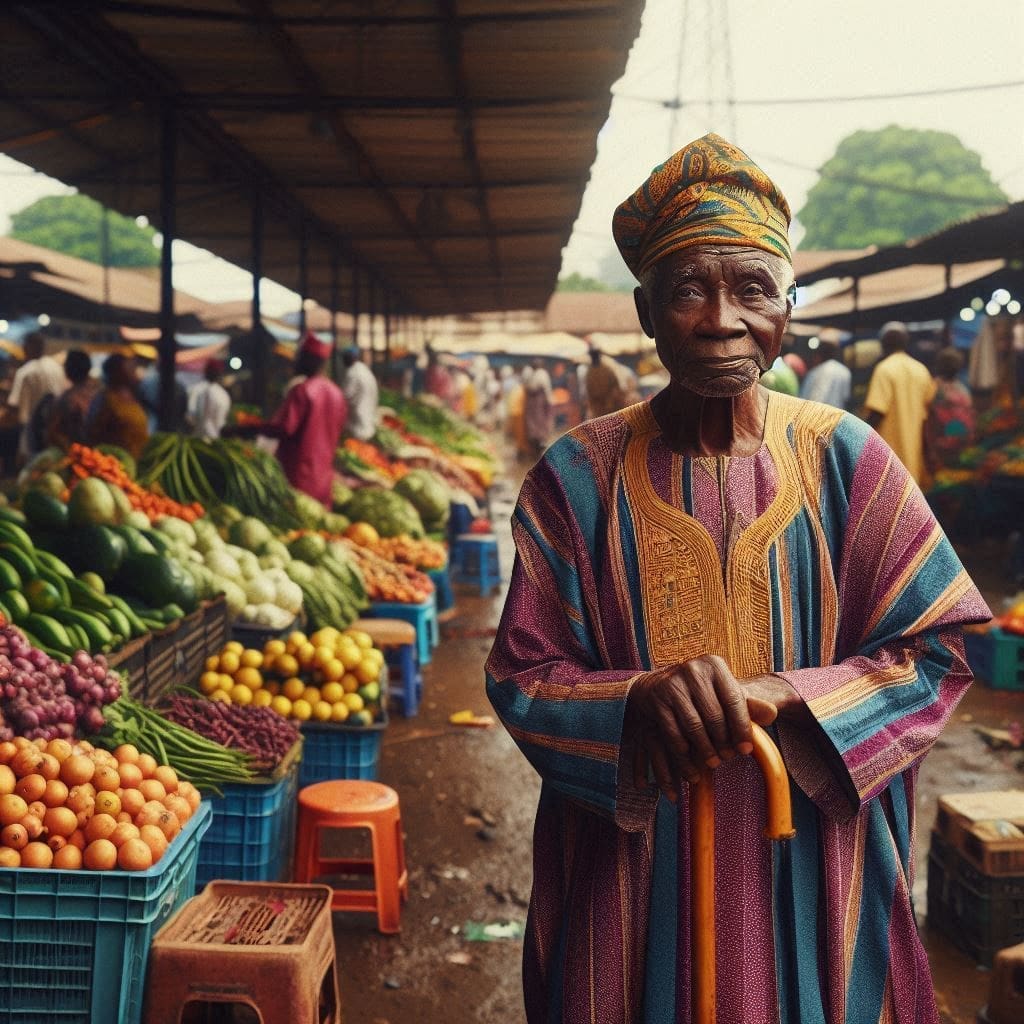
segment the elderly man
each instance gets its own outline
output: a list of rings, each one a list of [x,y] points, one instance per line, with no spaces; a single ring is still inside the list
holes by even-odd
[[[615,212],[614,239],[641,286],[635,293],[639,316],[672,380],[652,401],[582,425],[552,444],[526,478],[512,523],[518,553],[506,605],[487,669],[489,697],[508,730],[544,779],[535,832],[533,892],[523,959],[529,1022],[690,1022],[689,783],[712,769],[716,818],[717,1020],[723,1024],[936,1024],[937,1010],[911,903],[915,780],[919,765],[970,682],[959,627],[990,615],[905,469],[864,422],[837,409],[762,390],[757,378],[777,357],[793,304],[788,205],[771,180],[736,147],[710,134],[672,156]],[[773,849],[764,838],[764,787],[751,754],[751,721],[772,728],[790,774],[796,837]]]
[[[894,321],[883,325],[880,340],[884,356],[873,370],[865,402],[866,418],[898,456],[916,482],[922,485],[927,475],[924,454],[924,435],[929,406],[935,392],[935,383],[927,367],[907,353],[909,333],[904,324]]]

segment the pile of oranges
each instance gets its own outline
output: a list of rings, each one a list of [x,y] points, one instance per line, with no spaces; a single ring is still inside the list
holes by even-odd
[[[193,785],[178,778],[174,770],[127,743],[111,753],[84,741],[16,739],[0,743],[0,867],[143,871],[155,865],[201,803],[201,795]]]

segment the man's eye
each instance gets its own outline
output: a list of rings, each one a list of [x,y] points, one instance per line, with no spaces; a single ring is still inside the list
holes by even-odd
[[[745,298],[757,298],[765,296],[768,293],[762,284],[755,282],[749,282],[742,287],[742,296]]]
[[[702,295],[700,289],[693,285],[678,285],[674,291],[673,297],[677,299],[687,299],[698,298]]]

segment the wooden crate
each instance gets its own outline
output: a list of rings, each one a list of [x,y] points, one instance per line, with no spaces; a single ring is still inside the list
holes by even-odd
[[[952,794],[939,797],[936,830],[948,844],[955,848],[983,874],[994,877],[1024,875],[1024,790],[1007,790],[991,792]]]

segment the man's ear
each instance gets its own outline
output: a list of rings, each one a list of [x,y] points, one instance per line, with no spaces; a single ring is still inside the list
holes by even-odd
[[[633,294],[636,308],[641,326],[646,336],[653,339],[655,335],[648,302],[646,295],[641,287],[636,287]]]

